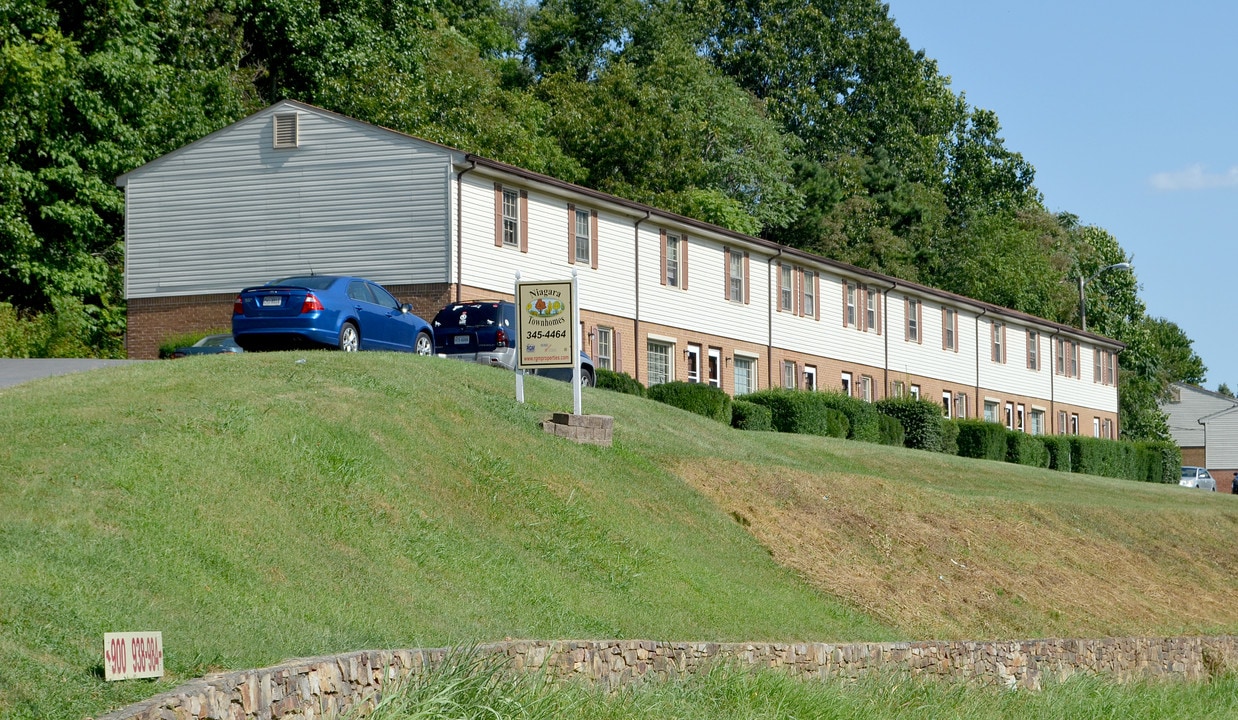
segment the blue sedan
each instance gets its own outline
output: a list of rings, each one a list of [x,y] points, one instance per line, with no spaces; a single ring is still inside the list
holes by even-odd
[[[232,333],[237,343],[247,351],[312,346],[327,346],[346,351],[381,350],[413,352],[423,355],[432,354],[434,346],[432,330],[424,320],[411,312],[411,305],[402,304],[378,284],[356,277],[314,275],[285,278],[261,286],[246,288],[235,298],[232,319]]]

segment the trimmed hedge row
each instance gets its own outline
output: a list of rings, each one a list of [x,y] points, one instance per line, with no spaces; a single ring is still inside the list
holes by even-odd
[[[743,430],[758,431],[773,431],[772,412],[768,407],[741,399],[735,399],[732,404],[732,412],[731,423],[732,427]]]
[[[708,384],[674,381],[649,387],[646,397],[729,425],[732,421],[732,397],[721,389]]]
[[[846,415],[833,407],[827,393],[784,389],[770,389],[744,395],[743,400],[768,408],[771,413],[772,428],[780,432],[807,434],[843,438],[847,438],[850,428],[850,423]]]
[[[626,373],[617,372],[601,368],[595,368],[595,381],[596,387],[642,397],[646,397],[646,389],[641,383]]]
[[[903,398],[891,398],[879,401],[874,405],[878,412],[885,416],[896,418],[901,424],[905,433],[903,444],[909,448],[939,452],[943,451],[943,422],[941,406],[931,401],[907,397]]]
[[[1004,461],[1007,455],[1007,447],[1006,428],[999,424],[986,422],[979,420],[958,420],[957,424],[959,428],[958,443],[958,455],[964,457]]]

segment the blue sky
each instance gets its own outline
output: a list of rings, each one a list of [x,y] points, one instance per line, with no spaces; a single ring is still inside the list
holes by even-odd
[[[1208,369],[1206,387],[1214,390],[1221,382],[1238,391],[1238,328],[1223,309],[1238,299],[1238,211],[1238,9],[1238,3],[1183,0],[1176,2],[1061,0],[1016,3],[975,0],[886,0],[892,17],[913,49],[923,49],[972,106],[992,109],[1000,119],[1007,148],[1021,153],[1036,168],[1036,183],[1049,210],[1075,213],[1082,223],[1106,228],[1134,259],[1135,271],[1149,315],[1170,319],[1185,331]]]

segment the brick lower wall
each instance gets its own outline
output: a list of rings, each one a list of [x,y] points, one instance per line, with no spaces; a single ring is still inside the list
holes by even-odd
[[[1238,661],[1238,636],[1208,637],[1075,639],[1054,639],[996,642],[802,643],[683,643],[627,640],[597,641],[516,641],[480,646],[477,653],[502,656],[516,672],[545,672],[560,679],[584,679],[612,689],[641,682],[671,680],[720,663],[780,669],[806,679],[853,678],[874,671],[904,671],[919,675],[963,679],[1037,691],[1048,678],[1064,679],[1077,674],[1102,675],[1117,681],[1160,678],[1184,681],[1202,681],[1233,669]],[[196,680],[149,700],[104,715],[98,720],[129,720],[188,717],[215,720],[330,717],[374,698],[389,681],[416,675],[444,661],[454,651],[442,648],[354,652],[336,656],[290,661],[274,667],[219,674]]]

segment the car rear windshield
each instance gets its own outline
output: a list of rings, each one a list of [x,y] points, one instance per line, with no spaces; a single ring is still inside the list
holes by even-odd
[[[495,326],[501,324],[501,306],[497,303],[459,303],[443,308],[436,316],[433,323],[435,327],[447,328],[451,327],[466,328]]]
[[[315,290],[326,290],[337,278],[330,276],[302,276],[300,277],[292,277],[270,282],[267,286],[281,286],[302,287]]]

